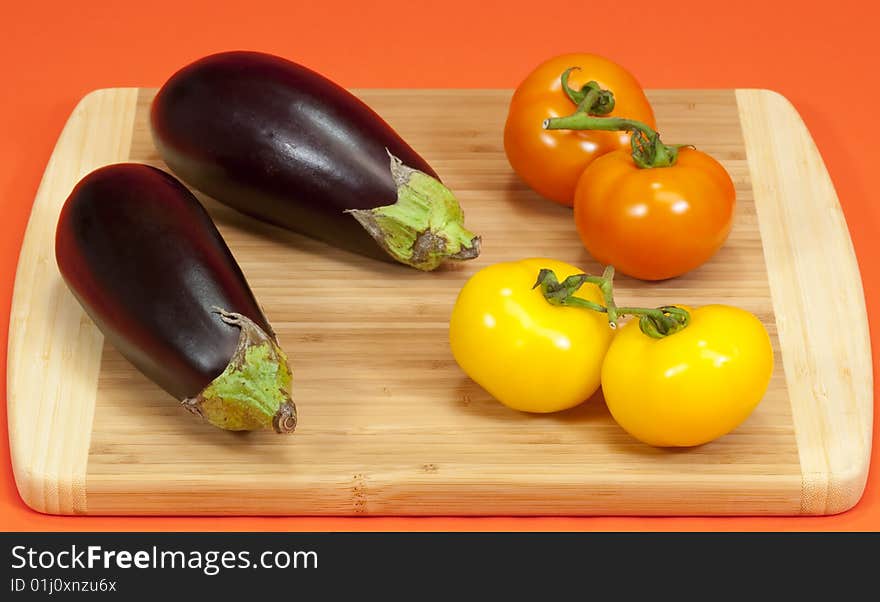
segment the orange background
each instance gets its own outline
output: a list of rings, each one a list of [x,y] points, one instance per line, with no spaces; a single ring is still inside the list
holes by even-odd
[[[816,139],[838,191],[859,258],[870,316],[880,309],[880,264],[874,259],[880,248],[880,211],[874,182],[880,162],[880,120],[878,116],[880,48],[877,43],[878,10],[850,0],[826,3],[795,1],[742,0],[717,5],[704,0],[599,2],[557,0],[542,2],[451,0],[440,1],[348,2],[247,1],[231,7],[220,1],[60,2],[55,6],[32,1],[6,0],[0,15],[0,52],[3,80],[0,99],[0,336],[5,341],[17,257],[30,207],[54,143],[77,100],[93,88],[122,86],[158,86],[178,67],[205,54],[228,49],[253,49],[275,53],[305,64],[348,87],[514,87],[535,64],[554,54],[575,51],[598,52],[629,67],[647,88],[710,88],[765,87],[780,91],[793,101]],[[27,509],[18,496],[10,469],[5,410],[0,418],[0,530],[654,530],[880,530],[880,445],[875,446],[867,490],[861,502],[851,511],[835,517],[753,518],[124,518],[43,516]],[[5,390],[5,342],[0,349],[0,386]],[[871,341],[877,349],[880,332],[875,328]]]

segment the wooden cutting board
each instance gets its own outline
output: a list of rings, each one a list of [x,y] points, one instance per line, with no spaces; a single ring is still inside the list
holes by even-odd
[[[722,161],[737,183],[736,223],[727,245],[709,264],[675,281],[651,284],[617,278],[620,304],[730,303],[756,313],[772,334],[777,366],[764,401],[740,429],[708,445],[688,450],[660,450],[636,442],[615,425],[599,395],[573,410],[549,416],[523,415],[502,407],[459,371],[447,344],[447,323],[456,294],[469,275],[488,264],[532,256],[554,257],[598,272],[577,238],[569,210],[539,198],[519,181],[506,162],[501,134],[510,92],[491,90],[365,90],[358,92],[427,158],[459,197],[471,229],[483,235],[484,251],[478,260],[427,274],[358,257],[248,219],[203,197],[293,361],[300,424],[295,435],[225,433],[199,421],[129,365],[104,339],[64,286],[54,260],[54,230],[60,208],[77,180],[93,169],[112,162],[135,161],[163,167],[148,133],[148,111],[154,89],[107,89],[90,93],[75,109],[60,138],[37,194],[18,265],[9,336],[8,403],[12,465],[23,500],[37,511],[65,514],[358,514],[454,515],[493,514],[827,514],[851,508],[864,490],[871,444],[872,368],[865,307],[857,264],[836,195],[815,145],[796,111],[783,97],[765,90],[654,91],[649,94],[666,141],[696,144]]]

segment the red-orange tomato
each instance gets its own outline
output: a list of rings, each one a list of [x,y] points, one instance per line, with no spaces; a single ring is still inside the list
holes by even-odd
[[[611,90],[615,99],[615,109],[606,116],[624,117],[641,121],[654,128],[656,124],[653,111],[638,81],[626,70],[610,60],[591,54],[565,54],[546,61],[529,74],[516,90],[511,101],[504,132],[504,146],[509,162],[518,175],[534,190],[543,196],[563,205],[572,206],[576,184],[584,170],[594,159],[613,150],[629,148],[630,135],[625,132],[591,131],[543,130],[544,119],[569,115],[575,112],[576,107],[563,91],[560,80],[563,72],[570,67],[581,67],[570,74],[569,86],[576,90],[591,80],[597,81],[601,88]]]
[[[596,160],[584,171],[576,186],[574,213],[577,229],[586,248],[596,260],[630,276],[645,280],[660,280],[679,276],[703,264],[723,245],[731,228],[735,205],[734,184],[725,169],[711,156],[690,148],[681,148],[676,163],[671,167],[639,168],[634,163],[629,150],[610,153]]]

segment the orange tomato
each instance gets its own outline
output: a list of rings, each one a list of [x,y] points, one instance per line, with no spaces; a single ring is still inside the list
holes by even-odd
[[[644,280],[660,280],[678,276],[703,264],[723,245],[731,228],[735,205],[734,184],[725,169],[714,158],[700,151],[685,147],[680,149],[675,164],[667,167],[640,168],[635,165],[629,149],[610,153],[594,161],[581,175],[575,193],[574,213],[577,229],[586,248],[598,262],[614,266],[622,273]]]
[[[603,88],[613,91],[615,102],[614,110],[607,115],[639,120],[654,128],[655,122],[653,111],[638,81],[624,68],[605,58],[590,54],[566,54],[551,59],[541,64],[525,78],[513,95],[504,131],[504,146],[509,162],[518,175],[534,190],[543,196],[563,205],[572,206],[578,178],[589,164],[598,157],[611,151],[629,148],[630,135],[626,132],[590,131],[546,131],[542,126],[544,119],[565,116],[575,112],[576,106],[562,90],[561,74],[570,67],[580,67],[570,73],[569,86],[577,90],[593,79]]]

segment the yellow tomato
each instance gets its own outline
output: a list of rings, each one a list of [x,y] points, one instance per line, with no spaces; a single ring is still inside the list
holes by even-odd
[[[748,417],[764,396],[773,370],[773,352],[768,334],[761,322],[751,313],[731,306],[710,305],[690,311],[690,323],[680,331],[659,339],[649,337],[640,330],[637,318],[632,320],[619,331],[606,356],[602,370],[602,388],[608,408],[619,425],[639,440],[654,446],[695,446],[708,442],[733,430]]]
[[[552,269],[561,280],[582,270],[556,260],[534,258],[515,262],[500,263],[484,268],[468,280],[458,296],[450,321],[450,343],[453,355],[464,372],[499,401],[516,410],[543,413],[559,411],[573,407],[588,399],[599,387],[602,361],[613,336],[605,314],[568,307],[560,307],[549,304],[539,289],[532,289],[542,268]],[[594,284],[585,284],[575,296],[598,303],[602,303],[602,294]]]

